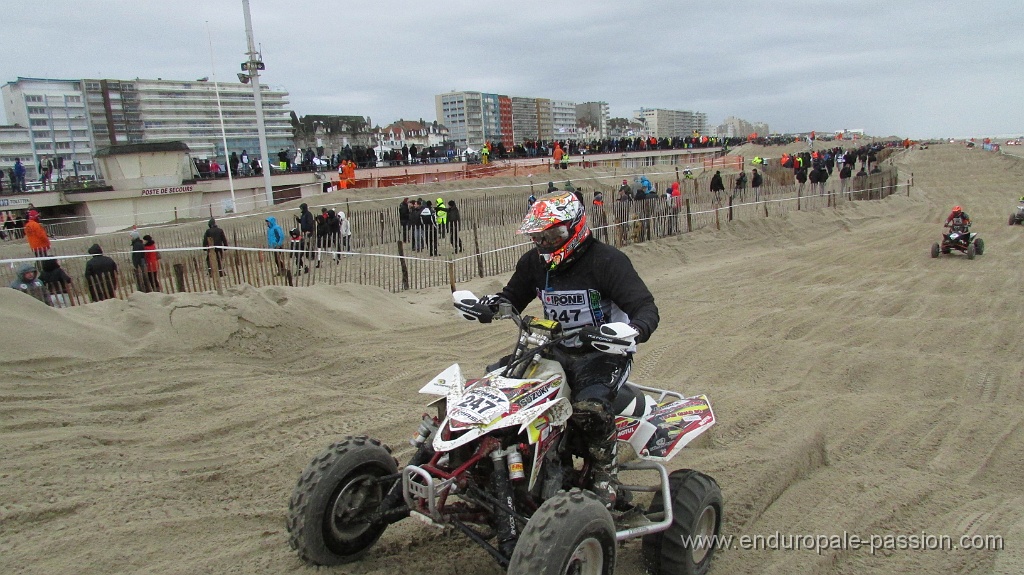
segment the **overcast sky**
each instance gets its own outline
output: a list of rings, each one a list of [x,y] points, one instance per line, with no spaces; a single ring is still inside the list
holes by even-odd
[[[929,137],[1024,134],[1024,6],[1019,0],[981,1],[928,0],[763,2],[590,0],[571,2],[524,0],[379,0],[375,1],[249,0],[254,33],[267,67],[261,81],[288,90],[296,114],[368,115],[376,125],[385,125],[400,118],[435,120],[434,95],[455,89],[573,101],[607,101],[613,117],[629,117],[641,107],[699,111],[715,126],[729,116],[767,123],[773,132],[825,131],[862,128],[870,135]],[[9,2],[0,15],[0,83],[21,77],[191,80],[211,75],[222,81],[234,81],[247,48],[242,0],[51,0]]]

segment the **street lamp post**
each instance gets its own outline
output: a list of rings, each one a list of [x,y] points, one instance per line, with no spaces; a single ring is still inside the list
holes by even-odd
[[[242,64],[243,74],[238,74],[241,81],[251,80],[253,89],[258,133],[267,205],[272,207],[274,200],[270,173],[271,168],[266,138],[266,133],[258,71],[264,69],[264,65],[255,48],[248,0],[242,0],[245,22],[248,50],[247,55],[249,59]]]

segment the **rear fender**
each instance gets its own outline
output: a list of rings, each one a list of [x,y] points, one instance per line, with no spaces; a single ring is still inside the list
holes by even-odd
[[[652,412],[645,416],[645,420],[656,428],[654,433],[638,452],[640,459],[663,462],[672,459],[680,450],[715,424],[715,416],[706,395],[701,395],[677,400],[671,400],[659,403]]]

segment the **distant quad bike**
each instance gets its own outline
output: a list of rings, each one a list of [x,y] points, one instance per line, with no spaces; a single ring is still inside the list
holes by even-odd
[[[586,446],[579,440],[564,369],[545,352],[569,336],[557,321],[518,315],[509,303],[500,303],[496,310],[466,290],[453,293],[456,307],[464,317],[488,323],[495,319],[512,319],[519,328],[518,341],[507,362],[479,378],[466,380],[456,363],[429,381],[419,392],[438,396],[432,403],[438,415],[424,415],[411,442],[416,451],[402,468],[386,445],[367,437],[347,437],[318,454],[302,473],[290,499],[287,520],[290,545],[306,563],[337,566],[364,556],[390,524],[410,516],[428,525],[458,530],[487,551],[511,575],[613,575],[618,542],[642,536],[642,553],[648,572],[660,575],[703,575],[709,570],[722,520],[722,494],[714,479],[695,470],[668,471],[663,464],[716,422],[707,398],[625,383],[614,402],[620,457],[628,444],[639,459],[619,464],[619,471],[642,471],[657,479],[654,485],[622,484],[611,510],[593,492],[594,475]],[[632,344],[632,327],[615,323],[602,326],[599,334],[578,335],[595,349],[622,355]],[[642,491],[655,494],[646,509],[633,498]]]
[[[950,229],[949,233],[943,234],[941,243],[934,243],[931,248],[931,258],[937,258],[940,253],[945,254],[949,254],[952,250],[956,250],[966,254],[968,259],[974,259],[975,255],[982,255],[984,251],[984,241],[975,233],[969,231],[969,227],[964,225],[952,225]]]
[[[1021,200],[1016,207],[1015,211],[1009,216],[1008,224],[1012,226],[1017,224],[1024,225],[1024,200]]]

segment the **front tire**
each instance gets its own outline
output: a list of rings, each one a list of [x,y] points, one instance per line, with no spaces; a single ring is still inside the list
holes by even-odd
[[[292,494],[287,515],[287,525],[290,545],[304,561],[318,565],[337,565],[350,562],[362,557],[377,540],[387,527],[387,523],[372,523],[366,518],[377,510],[387,490],[377,481],[381,477],[397,473],[397,464],[388,447],[377,440],[363,436],[350,437],[332,445],[318,455],[304,470]]]
[[[931,248],[931,256],[932,258],[936,258],[939,256],[940,250],[939,244],[935,243],[934,243]]]
[[[1016,216],[1014,215],[1010,215],[1008,222],[1008,226],[1009,224],[1011,226],[1016,224]]]
[[[976,252],[978,256],[983,255],[984,251],[984,242],[982,238],[976,238],[974,242],[976,248]]]
[[[702,575],[707,572],[717,547],[717,541],[712,540],[720,533],[723,504],[721,491],[714,478],[693,470],[679,470],[671,473],[669,479],[673,516],[673,524],[668,530],[643,537],[642,550],[645,564],[651,575]],[[650,511],[655,512],[663,510],[661,491],[655,494]]]
[[[519,539],[514,551],[507,571],[508,575],[613,575],[616,552],[615,526],[610,513],[592,492],[578,489],[567,492],[561,492],[544,502],[531,518]]]
[[[976,248],[974,242],[968,245],[966,251],[966,255],[969,260],[974,260],[976,253]]]

